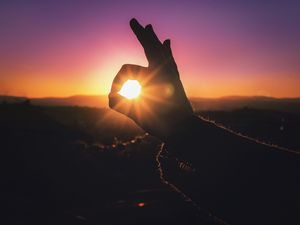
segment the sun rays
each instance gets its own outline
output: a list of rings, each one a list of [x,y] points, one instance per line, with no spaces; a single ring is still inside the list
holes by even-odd
[[[128,99],[132,99],[136,98],[140,95],[142,87],[141,87],[140,83],[136,80],[127,80],[123,85],[121,89],[118,93],[123,96],[127,98]]]

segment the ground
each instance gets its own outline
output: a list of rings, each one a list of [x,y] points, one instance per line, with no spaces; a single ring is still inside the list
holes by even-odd
[[[2,212],[1,221],[5,224],[177,224],[202,224],[195,208],[178,194],[162,183],[159,177],[155,157],[161,142],[155,138],[146,134],[131,121],[120,115],[108,109],[81,107],[46,107],[32,106],[27,102],[14,104],[0,104],[1,166]],[[300,140],[296,137],[300,130],[300,115],[270,110],[259,110],[244,108],[239,110],[229,111],[205,111],[197,113],[204,117],[222,124],[232,129],[255,138],[293,149],[300,149]]]

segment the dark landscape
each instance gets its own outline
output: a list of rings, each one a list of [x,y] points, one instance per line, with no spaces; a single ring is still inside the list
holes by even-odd
[[[160,181],[155,156],[160,146],[160,141],[146,134],[127,118],[106,108],[99,108],[71,106],[41,106],[33,105],[29,100],[17,98],[13,100],[6,98],[0,105],[1,164],[2,214],[0,224],[158,224],[185,224],[187,220],[191,223],[201,224],[201,218],[195,208],[189,203],[184,201],[180,195],[167,187]],[[300,141],[298,137],[300,130],[300,114],[295,111],[294,102],[289,110],[252,108],[245,106],[230,110],[214,110],[198,111],[198,115],[241,133],[262,141],[278,145],[295,150],[300,150]]]

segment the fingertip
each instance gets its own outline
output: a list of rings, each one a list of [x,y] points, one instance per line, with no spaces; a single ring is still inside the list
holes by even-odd
[[[149,31],[153,31],[153,28],[151,24],[147,24],[149,25],[146,25],[145,30]]]
[[[166,39],[163,43],[164,46],[169,47],[170,47],[170,43],[171,45],[170,41],[171,43],[170,39]]]
[[[108,95],[109,101],[109,107],[115,110],[118,110],[119,106],[120,108],[120,104],[124,99],[127,100],[117,92],[112,92]]]
[[[136,31],[137,30],[141,30],[139,29],[143,28],[139,22],[138,23],[137,19],[133,18],[130,20],[130,28],[131,26],[132,30]]]
[[[130,21],[130,25],[131,27],[135,25],[134,24],[138,23],[137,22],[136,18],[132,18]]]
[[[109,101],[108,102],[109,106],[111,109],[115,109],[115,105],[116,106],[118,101],[116,100],[118,100],[116,94],[117,93],[110,93],[108,96]]]

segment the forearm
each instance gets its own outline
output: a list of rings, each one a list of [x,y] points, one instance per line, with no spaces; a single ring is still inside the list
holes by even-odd
[[[167,147],[174,156],[191,163],[197,168],[204,171],[209,168],[211,172],[224,176],[230,170],[242,169],[247,170],[251,168],[249,172],[251,175],[257,172],[261,173],[265,163],[268,163],[268,168],[272,168],[272,171],[276,171],[281,163],[293,162],[299,159],[299,155],[284,151],[278,148],[259,143],[250,138],[244,137],[224,128],[220,127],[213,123],[203,120],[197,116],[193,116],[180,125],[176,132],[173,133],[164,140]],[[293,164],[290,164],[285,167],[280,168],[281,171],[288,171]],[[244,170],[243,176],[247,175]]]
[[[214,209],[221,214],[228,215],[239,212],[240,216],[245,215],[255,207],[258,211],[263,210],[269,210],[270,215],[264,214],[267,218],[273,213],[294,210],[293,204],[296,204],[297,183],[298,172],[297,167],[298,156],[282,152],[277,149],[262,145],[221,128],[212,123],[194,117],[187,120],[182,124],[181,129],[171,135],[165,139],[167,151],[175,157],[186,162],[190,163],[195,170],[194,174],[187,179],[176,179],[176,174],[173,174],[172,179],[190,193],[200,200],[202,205],[203,204],[209,208]],[[256,217],[261,217],[258,212]]]

